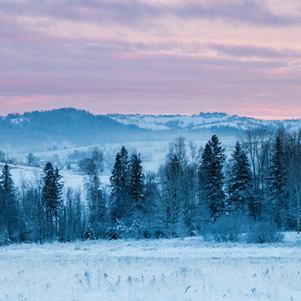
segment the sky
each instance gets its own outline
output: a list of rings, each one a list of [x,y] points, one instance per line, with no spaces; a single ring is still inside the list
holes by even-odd
[[[67,107],[85,109],[96,114],[116,113],[189,114],[216,111],[267,119],[301,118],[301,0],[295,0],[87,0],[0,0],[0,115],[11,113]]]

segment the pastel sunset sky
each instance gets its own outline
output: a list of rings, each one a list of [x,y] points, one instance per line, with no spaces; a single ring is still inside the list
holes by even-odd
[[[197,114],[202,111],[223,111],[227,113],[270,119],[301,118],[301,0],[132,0],[0,0],[0,115],[17,112],[65,107],[73,107],[86,109],[96,114],[114,113]]]

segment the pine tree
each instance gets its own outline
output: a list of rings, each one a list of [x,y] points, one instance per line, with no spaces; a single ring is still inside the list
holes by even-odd
[[[204,150],[202,154],[201,161],[199,169],[199,173],[200,195],[201,201],[206,201],[210,207],[211,213],[211,217],[216,218],[216,217],[224,207],[224,201],[225,195],[223,189],[224,180],[223,167],[225,160],[224,148],[222,148],[217,136],[213,135],[206,145]]]
[[[274,221],[278,227],[284,227],[286,222],[288,210],[288,206],[287,201],[288,201],[287,178],[287,172],[285,167],[283,147],[282,141],[279,135],[278,135],[274,144],[272,157],[271,161],[269,183],[269,188],[271,203],[272,214]]]
[[[9,237],[12,238],[15,229],[17,225],[17,216],[18,212],[17,207],[17,200],[16,202],[14,183],[11,176],[9,167],[6,163],[3,169],[0,179],[0,205],[1,203],[0,214],[1,219],[0,223],[7,229]]]
[[[54,172],[54,187],[55,197],[56,201],[54,205],[54,214],[57,224],[58,212],[61,208],[62,204],[62,191],[64,186],[62,182],[61,181],[62,177],[59,172],[59,170],[57,167]],[[57,225],[56,223],[56,227],[57,229]]]
[[[2,195],[4,198],[4,206],[8,206],[8,204],[9,200],[13,197],[14,193],[14,185],[11,174],[10,173],[10,169],[8,165],[6,163],[2,171],[1,182],[1,189]]]
[[[60,182],[62,178],[57,167],[54,171],[52,164],[49,162],[47,162],[43,171],[44,173],[43,179],[42,198],[42,203],[45,209],[46,213],[47,222],[49,223],[50,231],[51,238],[53,234],[53,217],[55,221],[55,229],[57,233],[58,219],[58,213],[61,208],[62,202],[61,195],[63,187],[63,184]]]
[[[139,214],[141,214],[144,206],[144,184],[142,168],[140,154],[133,154],[130,159],[129,168],[129,193],[131,204],[132,209],[132,213],[135,219]]]
[[[128,152],[123,145],[120,152],[116,154],[115,162],[110,179],[111,189],[111,216],[114,222],[117,219],[123,219],[127,220],[130,214],[129,191],[129,169]]]
[[[53,214],[54,203],[56,202],[55,197],[54,184],[55,182],[54,177],[54,173],[52,164],[49,162],[47,162],[43,171],[44,172],[43,183],[42,196],[43,204],[45,208],[46,211],[47,221],[49,221]]]
[[[228,198],[230,208],[236,212],[241,211],[246,212],[248,206],[252,206],[252,190],[251,192],[252,184],[252,177],[251,173],[250,166],[246,153],[243,151],[239,142],[237,142],[230,162],[230,172],[228,182],[228,188],[229,200]]]

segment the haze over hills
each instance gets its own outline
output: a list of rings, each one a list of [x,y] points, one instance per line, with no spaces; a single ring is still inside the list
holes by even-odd
[[[109,117],[117,121],[126,125],[134,125],[141,128],[156,131],[168,131],[173,130],[196,131],[210,129],[218,129],[231,130],[235,129],[239,130],[243,130],[249,127],[267,126],[274,128],[284,127],[286,129],[291,131],[300,129],[301,123],[301,119],[287,120],[282,121],[276,120],[265,120],[248,117],[241,117],[237,115],[230,115],[220,112],[215,112],[213,113],[201,113],[198,115],[149,115],[131,114],[127,115],[119,114],[108,114]]]
[[[41,112],[37,111],[21,114],[10,114],[5,117],[0,117],[0,133],[1,149],[8,151],[16,151],[43,150],[55,147],[61,148],[65,148],[105,143],[117,143],[162,140],[170,140],[177,136],[182,135],[190,139],[195,139],[200,137],[200,133],[206,136],[216,133],[222,135],[232,136],[236,134],[240,131],[249,127],[266,126],[276,129],[281,126],[290,131],[295,131],[301,128],[301,119],[280,121],[268,121],[245,117],[240,117],[236,115],[231,116],[224,113],[201,113],[198,115],[145,115],[135,114],[127,115],[117,114],[95,115],[84,110],[79,110],[71,108],[64,108],[54,110]]]
[[[60,109],[42,112],[36,111],[23,114],[10,114],[0,119],[0,134],[1,148],[8,151],[23,150],[44,150],[53,147],[69,147],[82,146],[110,142],[133,140],[140,140],[145,131],[135,126],[128,125],[124,125],[106,116],[100,115],[96,116],[86,111],[69,108]]]

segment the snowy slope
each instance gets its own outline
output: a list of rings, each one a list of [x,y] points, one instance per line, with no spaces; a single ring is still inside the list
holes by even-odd
[[[173,130],[177,129],[184,130],[196,130],[216,128],[222,128],[245,129],[249,127],[260,126],[264,125],[273,127],[274,128],[281,126],[290,130],[298,130],[301,126],[301,119],[295,120],[288,120],[280,121],[276,120],[272,121],[263,120],[246,117],[242,117],[235,115],[231,116],[224,113],[201,113],[198,115],[146,115],[134,114],[130,115],[114,114],[106,115],[110,118],[126,125],[134,125],[144,129],[156,131]]]
[[[68,160],[68,156],[76,151],[88,153],[96,147],[104,153],[104,170],[102,174],[102,182],[108,184],[111,171],[115,159],[116,153],[120,151],[122,145],[125,145],[130,155],[133,153],[140,153],[144,172],[157,172],[161,164],[165,162],[169,147],[169,143],[173,142],[173,139],[166,141],[135,142],[121,143],[109,143],[83,147],[63,149],[41,152],[34,152],[32,156],[40,158],[39,164],[42,168],[47,161],[51,162],[56,166],[64,165],[66,169],[66,163]],[[40,174],[42,170],[41,168],[30,167],[26,165],[28,153],[9,153],[9,157],[15,158],[18,162],[24,164],[15,166],[11,164],[12,170],[13,178],[18,184],[24,178],[34,178],[36,173]],[[62,174],[69,186],[74,187],[77,185],[78,181],[82,179],[84,176],[74,171],[78,167],[74,166],[72,171],[63,170]],[[223,145],[226,149],[226,153],[229,154],[233,149],[237,137],[234,136],[221,139]],[[193,141],[197,148],[204,147],[211,135],[198,136],[198,140]],[[187,138],[187,155],[190,156],[189,141]],[[3,164],[0,163],[0,169],[2,169]]]
[[[13,180],[16,187],[21,187],[24,182],[34,182],[42,177],[43,172],[42,168],[33,167],[20,165],[15,165],[9,164],[10,170],[11,175]],[[76,189],[82,190],[84,183],[84,175],[71,171],[60,171],[60,174],[63,176],[62,181],[66,189],[69,187],[78,190]],[[4,164],[0,163],[0,169],[2,170]]]

